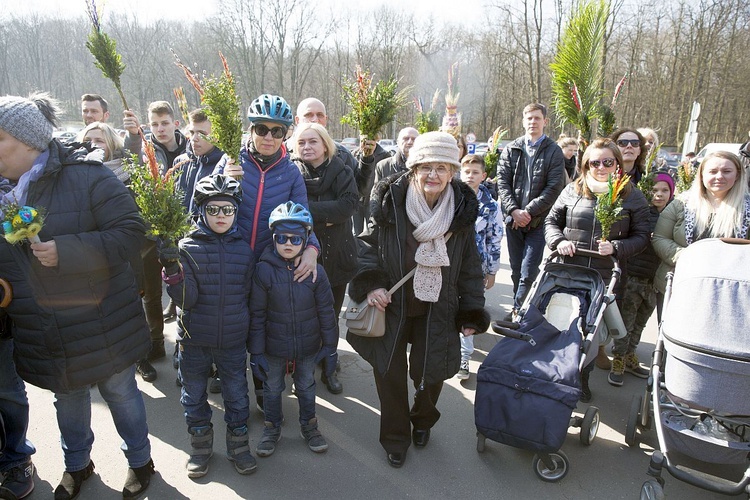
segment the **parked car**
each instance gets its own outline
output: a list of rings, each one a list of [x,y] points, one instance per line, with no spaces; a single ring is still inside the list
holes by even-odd
[[[74,139],[77,135],[77,133],[72,131],[53,131],[53,137],[63,142],[68,142]]]
[[[390,153],[394,153],[397,149],[397,145],[395,140],[389,139],[381,139],[378,143],[384,150]]]
[[[741,143],[708,143],[702,148],[696,156],[695,160],[698,164],[706,156],[710,153],[718,151],[727,151],[739,155],[739,152],[742,145]]]
[[[482,155],[486,154],[489,148],[488,144],[486,143],[475,143],[474,146],[474,154]]]
[[[349,151],[353,151],[357,149],[359,145],[359,139],[357,138],[350,137],[348,138],[344,138],[341,142],[342,145],[346,147]]]

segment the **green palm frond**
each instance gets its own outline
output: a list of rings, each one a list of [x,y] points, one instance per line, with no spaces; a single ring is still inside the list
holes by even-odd
[[[552,73],[552,84],[553,106],[562,124],[569,123],[578,128],[585,140],[591,141],[591,122],[598,117],[600,102],[603,96],[603,54],[605,43],[605,32],[610,7],[606,0],[591,0],[580,4],[573,13],[559,42],[554,60],[550,65]]]

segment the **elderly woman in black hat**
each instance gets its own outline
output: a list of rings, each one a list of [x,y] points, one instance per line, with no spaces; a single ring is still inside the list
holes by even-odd
[[[367,300],[386,314],[385,336],[378,338],[359,337],[349,332],[346,338],[357,352],[372,365],[381,407],[380,440],[391,466],[401,468],[412,439],[416,447],[427,446],[431,429],[441,416],[436,406],[444,381],[457,373],[460,363],[460,331],[465,335],[484,332],[489,325],[489,316],[484,309],[484,288],[481,264],[475,241],[475,223],[478,213],[477,197],[470,188],[454,177],[460,167],[456,140],[445,132],[429,132],[415,139],[407,162],[408,174],[388,177],[374,187],[372,194],[368,227],[359,237],[363,242],[358,273],[350,283],[349,294],[355,300]],[[415,276],[390,297],[387,291],[415,266]],[[413,381],[417,393],[410,409],[406,373]],[[412,348],[407,362],[407,344]]]

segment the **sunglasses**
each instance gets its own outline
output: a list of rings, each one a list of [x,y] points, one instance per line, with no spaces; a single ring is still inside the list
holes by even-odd
[[[287,129],[284,127],[278,126],[270,128],[265,125],[261,124],[257,124],[253,126],[253,130],[255,134],[261,137],[265,137],[270,131],[273,138],[278,139],[283,139],[287,132]]]
[[[233,216],[236,212],[236,207],[232,205],[221,206],[213,205],[207,205],[205,208],[206,214],[212,216],[218,216],[221,212],[226,216]]]
[[[616,141],[616,143],[619,147],[625,148],[629,145],[633,147],[633,148],[638,147],[640,147],[640,140],[638,139],[620,139]]]
[[[298,235],[294,235],[290,236],[285,234],[274,234],[274,238],[277,244],[285,244],[289,241],[293,245],[299,245],[303,243],[304,239],[303,237]]]
[[[603,160],[589,160],[588,164],[590,168],[600,168],[598,167],[607,168],[611,168],[615,166],[616,162],[615,158],[608,158]]]

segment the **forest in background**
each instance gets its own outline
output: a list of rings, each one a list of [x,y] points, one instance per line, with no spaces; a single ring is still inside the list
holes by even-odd
[[[115,39],[126,68],[121,82],[130,105],[142,116],[150,101],[164,99],[177,106],[171,89],[183,86],[191,108],[198,106],[199,98],[175,63],[171,49],[186,63],[210,74],[221,72],[218,50],[224,53],[238,82],[238,91],[245,107],[260,93],[282,94],[293,107],[304,97],[316,96],[327,104],[331,134],[338,139],[355,134],[338,120],[346,112],[341,89],[345,77],[351,77],[357,64],[371,71],[376,79],[394,75],[428,106],[436,89],[443,91],[437,109],[442,116],[449,65],[460,62],[458,110],[462,115],[463,133],[472,132],[482,141],[498,126],[509,129],[511,138],[522,134],[521,109],[530,101],[551,102],[549,64],[574,4],[567,0],[498,0],[481,12],[459,13],[476,19],[470,24],[439,23],[430,17],[379,6],[353,16],[316,9],[314,2],[299,0],[221,0],[217,15],[201,21],[186,22],[147,18],[146,13],[126,16],[103,14],[103,29]],[[624,74],[629,77],[616,106],[617,126],[653,127],[666,146],[681,146],[693,101],[700,102],[702,110],[698,125],[698,143],[746,141],[750,124],[750,0],[670,0],[660,3],[611,0],[605,51],[605,87],[610,95]],[[69,121],[80,121],[80,94],[100,93],[109,101],[113,118],[121,116],[122,106],[111,83],[96,68],[84,42],[91,28],[82,2],[80,17],[63,19],[43,15],[9,16],[0,24],[0,94],[25,95],[34,90],[48,90],[63,103]],[[403,126],[414,122],[416,110],[411,105],[403,109],[385,136],[391,137]],[[576,131],[561,126],[552,114],[549,136]]]

